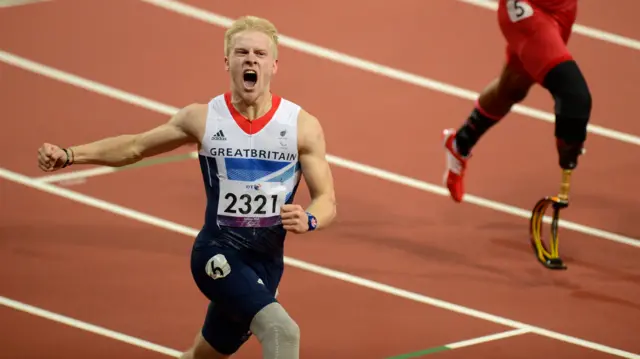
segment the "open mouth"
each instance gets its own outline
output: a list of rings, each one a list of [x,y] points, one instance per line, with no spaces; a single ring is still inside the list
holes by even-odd
[[[245,70],[243,74],[243,79],[245,88],[250,89],[252,89],[256,84],[258,79],[257,74],[255,70]]]

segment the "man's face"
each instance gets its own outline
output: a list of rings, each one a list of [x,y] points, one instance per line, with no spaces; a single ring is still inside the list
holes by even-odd
[[[277,61],[274,57],[274,51],[273,44],[269,36],[261,32],[255,31],[244,31],[234,35],[231,39],[231,44],[229,54],[225,59],[226,69],[230,74],[231,78],[232,88],[236,93],[241,95],[245,100],[250,101],[254,100],[259,96],[269,91],[271,78],[277,71]]]

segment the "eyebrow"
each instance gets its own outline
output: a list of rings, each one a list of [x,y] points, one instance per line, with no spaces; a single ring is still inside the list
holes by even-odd
[[[249,47],[243,46],[234,46],[233,52],[241,51],[249,51]],[[253,49],[256,52],[262,52],[266,53],[270,50],[267,48],[258,47]]]

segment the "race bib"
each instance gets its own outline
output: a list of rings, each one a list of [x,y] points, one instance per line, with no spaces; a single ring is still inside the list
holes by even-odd
[[[280,209],[286,200],[287,188],[279,182],[264,182],[258,183],[238,181],[220,180],[220,194],[218,204],[218,208],[219,222],[224,225],[255,227],[274,225],[280,223]]]
[[[532,16],[534,12],[531,6],[527,1],[523,0],[507,0],[506,4],[507,12],[509,17],[512,22],[517,22]]]

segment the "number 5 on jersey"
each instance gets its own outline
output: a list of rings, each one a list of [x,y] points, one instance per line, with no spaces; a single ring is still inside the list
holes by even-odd
[[[507,12],[509,17],[512,22],[517,22],[523,20],[532,16],[534,12],[530,4],[525,0],[507,0],[506,3]]]

